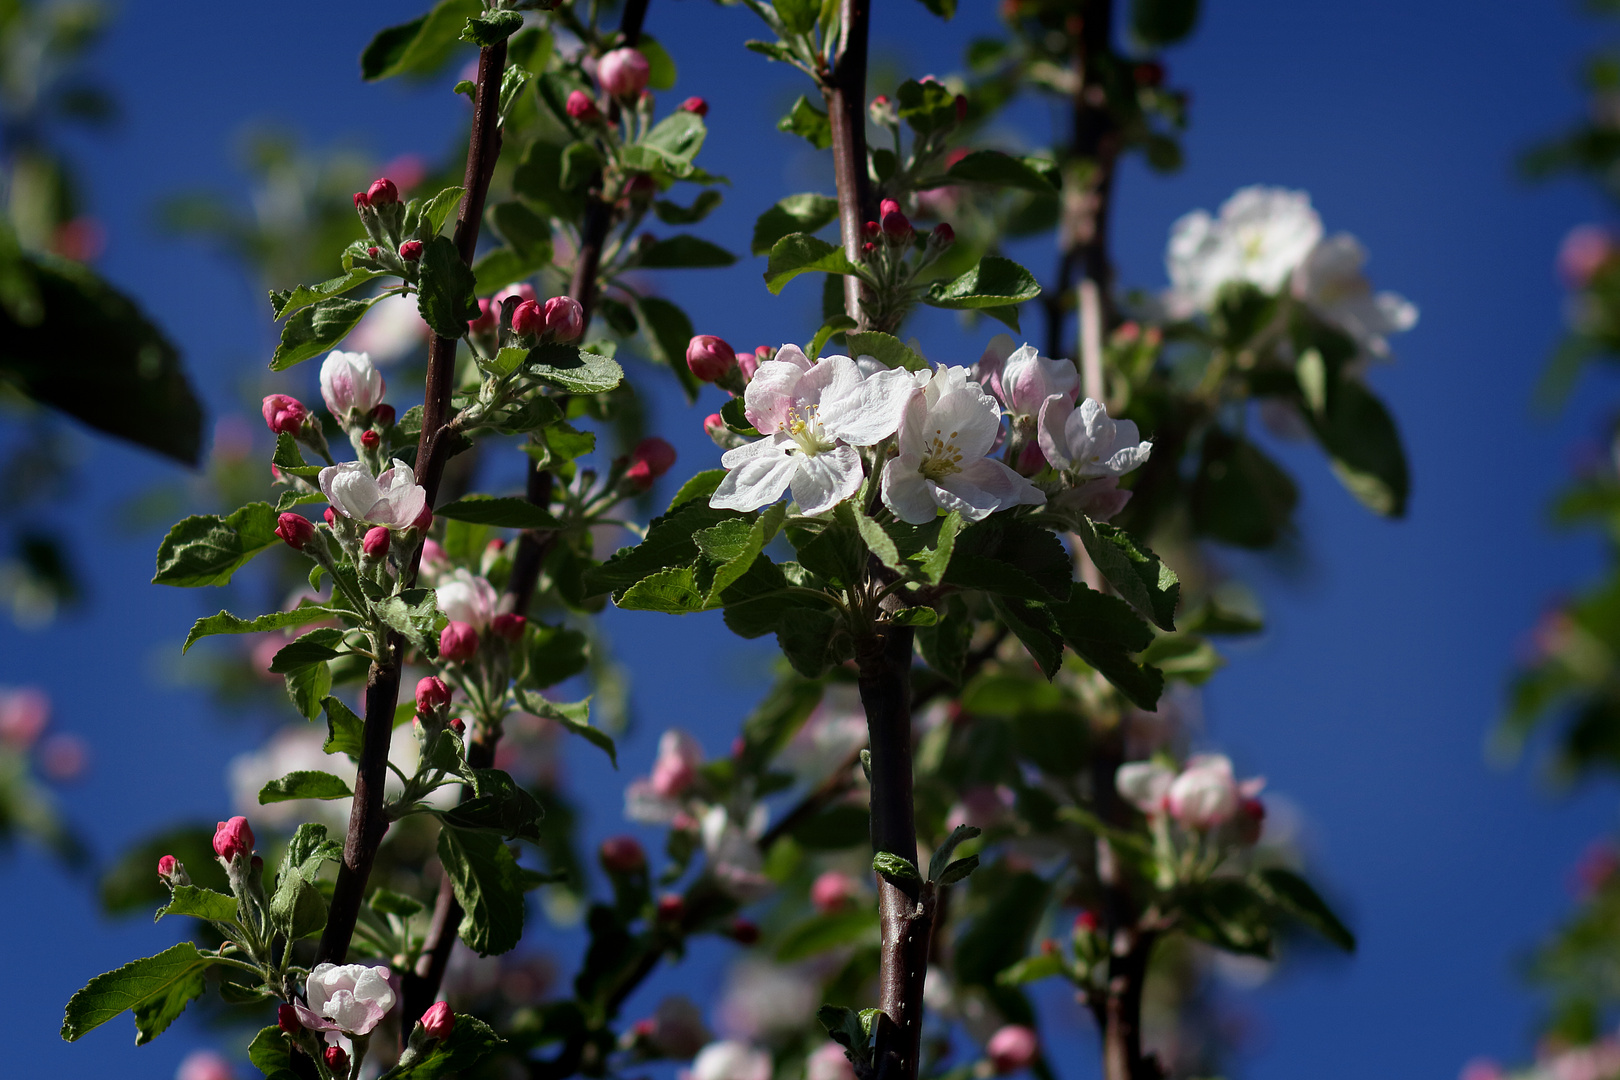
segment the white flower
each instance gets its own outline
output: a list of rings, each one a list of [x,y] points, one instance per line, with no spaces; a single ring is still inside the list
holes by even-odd
[[[1173,225],[1166,261],[1172,287],[1166,302],[1173,315],[1183,318],[1212,308],[1221,286],[1234,282],[1249,283],[1268,293],[1277,293],[1322,237],[1322,225],[1305,192],[1253,185],[1239,190],[1222,205],[1218,219],[1201,210],[1186,214]]]
[[[1054,395],[1063,395],[1073,402],[1079,393],[1079,373],[1072,361],[1039,356],[1034,346],[1025,344],[1010,354],[1003,363],[1000,371],[990,386],[1015,422],[1033,423],[1047,400]]]
[[[1128,763],[1120,766],[1116,772],[1115,787],[1121,797],[1146,814],[1153,815],[1164,810],[1164,801],[1176,777],[1174,771],[1155,762],[1145,761]]]
[[[856,1080],[856,1074],[843,1047],[834,1042],[827,1042],[807,1057],[806,1064],[807,1080]]]
[[[968,522],[980,520],[997,510],[1016,505],[1042,505],[1046,496],[1002,462],[987,457],[1000,433],[1000,416],[995,401],[978,383],[970,381],[965,367],[938,368],[909,405],[900,426],[898,456],[887,463],[882,474],[882,499],[903,522],[920,525],[934,519],[939,509],[959,511]]]
[[[385,388],[384,380],[366,353],[356,353],[333,350],[324,361],[320,373],[320,382],[322,397],[333,416],[341,420],[346,419],[352,409],[364,414],[369,413],[381,404]]]
[[[703,763],[703,748],[692,736],[678,729],[668,729],[661,736],[657,757],[649,776],[632,781],[625,791],[625,816],[631,820],[651,824],[670,824],[687,809],[681,798],[696,779],[698,769]]]
[[[1167,808],[1178,823],[1187,829],[1204,830],[1224,824],[1237,812],[1242,795],[1234,775],[1231,760],[1224,755],[1196,755],[1188,760],[1183,770],[1170,787],[1166,797]]]
[[[771,1080],[772,1062],[770,1054],[740,1041],[728,1040],[709,1044],[698,1053],[690,1070],[683,1070],[682,1075],[689,1080]]]
[[[450,574],[441,576],[435,591],[437,606],[450,620],[470,624],[481,633],[487,629],[496,614],[500,598],[493,587],[486,579],[463,568],[457,568]]]
[[[1089,397],[1076,408],[1062,395],[1053,395],[1042,408],[1037,431],[1039,446],[1051,464],[1085,478],[1123,475],[1149,460],[1153,443],[1140,440],[1138,428],[1133,421],[1109,419],[1105,406]]]
[[[712,806],[703,814],[700,825],[702,841],[710,870],[725,891],[744,904],[768,896],[774,889],[774,883],[762,873],[763,857],[755,840],[764,832],[769,810],[762,804],[755,804],[750,811],[746,829],[738,825],[725,806]]]
[[[795,345],[779,349],[775,359],[760,364],[744,393],[745,415],[765,437],[724,453],[722,463],[729,471],[710,501],[710,506],[750,512],[774,502],[789,488],[802,513],[810,515],[824,512],[859,491],[863,477],[861,459],[855,448],[872,445],[895,433],[915,383],[911,372],[885,369],[865,378],[853,360],[843,356],[826,357],[812,364]]]
[[[311,970],[306,983],[307,1006],[297,1002],[296,1007],[300,1020],[306,1028],[319,1031],[340,1031],[348,1035],[368,1035],[394,1006],[395,994],[388,981],[389,969],[383,966],[341,965],[323,963]]]
[[[411,467],[395,458],[392,467],[374,479],[363,462],[353,461],[323,468],[318,477],[320,488],[337,513],[354,520],[398,530],[409,529],[427,507],[426,491],[417,485]]]
[[[736,964],[729,972],[725,988],[716,1012],[720,1030],[730,1037],[776,1043],[784,1036],[801,1031],[806,1019],[813,1015],[820,998],[819,980],[811,976],[805,966],[780,964],[748,958]]]
[[[1363,352],[1379,357],[1388,356],[1386,335],[1410,330],[1418,320],[1418,308],[1393,292],[1374,293],[1362,270],[1366,257],[1366,251],[1352,235],[1341,233],[1322,240],[1294,272],[1292,292],[1326,321],[1340,328],[1356,342]]]

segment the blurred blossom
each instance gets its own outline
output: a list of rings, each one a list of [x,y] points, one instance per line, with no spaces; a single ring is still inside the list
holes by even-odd
[[[1614,239],[1605,227],[1585,223],[1570,230],[1562,242],[1557,257],[1557,268],[1560,276],[1568,287],[1578,289],[1586,287],[1592,278],[1615,254]]]
[[[422,182],[427,172],[427,166],[421,155],[406,153],[394,158],[381,166],[378,175],[391,179],[401,194],[405,194]]]
[[[1502,1080],[1504,1074],[1500,1067],[1492,1060],[1483,1058],[1477,1058],[1465,1065],[1459,1075],[1459,1080]]]
[[[1580,898],[1589,898],[1604,886],[1620,868],[1620,852],[1610,840],[1598,840],[1590,844],[1578,860],[1573,877],[1573,890]]]
[[[0,742],[16,750],[26,750],[33,745],[45,728],[50,716],[50,698],[38,687],[24,687],[14,690],[0,689]]]
[[[828,686],[822,699],[779,756],[778,764],[794,773],[801,783],[818,784],[834,769],[843,765],[866,744],[868,735],[865,718],[859,702],[858,691],[853,685]]]
[[[683,1069],[680,1073],[681,1080],[772,1080],[772,1060],[767,1052],[738,1041],[723,1041],[709,1044],[698,1053],[690,1069]]]
[[[175,1074],[175,1080],[234,1080],[234,1071],[228,1060],[215,1051],[208,1049],[199,1049],[191,1052],[182,1060]]]
[[[368,354],[376,365],[387,365],[397,362],[424,345],[429,335],[429,329],[420,316],[415,298],[402,295],[385,297],[373,305],[346,339],[346,346],[354,351]]]
[[[820,1003],[820,984],[802,969],[749,958],[731,968],[717,1012],[719,1026],[724,1033],[733,1038],[764,1042],[777,1035],[797,1032]]]
[[[968,825],[985,830],[1002,823],[1010,816],[1015,803],[1015,793],[1005,785],[980,785],[964,791],[959,800],[948,812],[946,824],[947,829],[954,829],[962,825]]]
[[[467,623],[481,634],[488,630],[499,603],[499,595],[488,580],[459,567],[448,575],[440,575],[435,591],[438,608],[452,621]]]
[[[807,1080],[856,1080],[856,1074],[842,1046],[833,1042],[828,1042],[809,1055],[806,1062]]]
[[[1235,988],[1247,990],[1257,989],[1268,981],[1276,971],[1276,962],[1261,957],[1249,956],[1210,950],[1212,954],[1212,969],[1217,977]]]
[[[643,1030],[646,1037],[663,1056],[675,1059],[690,1059],[714,1038],[705,1023],[702,1009],[685,995],[671,995],[660,1001],[650,1021]]]
[[[669,824],[682,814],[693,811],[702,812],[701,804],[690,805],[681,798],[696,779],[704,758],[701,745],[689,734],[678,729],[669,729],[661,735],[657,756],[649,775],[631,782],[625,790],[625,816],[631,820],[649,824]]]
[[[1366,251],[1352,235],[1342,233],[1324,239],[1313,248],[1294,273],[1292,288],[1295,296],[1302,300],[1320,317],[1349,335],[1364,354],[1380,357],[1388,356],[1387,334],[1409,331],[1418,321],[1418,309],[1394,292],[1374,292],[1361,270],[1366,258]]]
[[[557,722],[523,713],[511,713],[502,724],[503,736],[497,746],[495,766],[530,786],[551,787],[556,784],[560,727]]]
[[[331,758],[321,749],[327,735],[324,728],[303,724],[278,728],[260,749],[235,756],[227,765],[227,776],[236,812],[251,816],[256,826],[261,821],[270,828],[291,828],[304,821],[320,822],[338,831],[346,829],[352,800],[295,800],[259,805],[258,794],[265,784],[296,770],[331,771]],[[419,757],[419,747],[408,723],[393,729],[389,760],[408,776],[414,774]],[[460,796],[456,785],[447,785],[427,796],[426,801],[436,807],[452,807]],[[402,791],[402,785],[390,770],[385,793],[390,799]]]
[[[703,844],[710,870],[722,887],[736,899],[745,904],[765,897],[775,888],[774,883],[762,873],[763,858],[756,841],[764,831],[768,820],[768,809],[762,804],[755,804],[749,811],[746,827],[739,825],[726,807],[714,805],[705,812],[700,822]]]
[[[1322,237],[1322,223],[1305,192],[1255,185],[1238,190],[1221,206],[1218,218],[1200,209],[1183,216],[1174,224],[1165,260],[1172,287],[1165,301],[1173,316],[1183,318],[1211,310],[1222,287],[1234,283],[1249,283],[1268,293],[1277,293]]]
[[[59,782],[67,782],[78,778],[83,774],[88,762],[88,747],[84,740],[72,734],[58,734],[50,737],[40,746],[39,757],[41,770],[49,779]]]

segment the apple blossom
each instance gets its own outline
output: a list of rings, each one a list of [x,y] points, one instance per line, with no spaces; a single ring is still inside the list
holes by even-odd
[[[499,307],[489,299],[479,298],[477,302],[480,314],[475,318],[468,321],[468,332],[474,335],[488,334],[493,332],[497,327],[499,322]]]
[[[690,339],[685,356],[689,370],[699,380],[705,382],[718,382],[731,372],[737,362],[737,355],[731,346],[720,337],[710,334],[698,334]]]
[[[904,522],[921,525],[935,518],[939,510],[957,511],[968,521],[982,520],[994,511],[1018,505],[1042,505],[1045,495],[1004,463],[988,457],[1000,433],[1000,413],[993,398],[977,383],[970,380],[966,367],[944,367],[937,369],[910,402],[899,429],[898,456],[886,463],[882,476],[882,501]]]
[[[418,519],[428,512],[426,491],[417,484],[411,466],[395,458],[391,468],[374,478],[364,463],[353,461],[323,468],[318,477],[319,487],[337,514],[355,521],[402,531],[416,526]]]
[[[482,633],[491,626],[501,598],[488,580],[463,568],[457,568],[448,575],[440,577],[435,593],[437,606],[450,620],[466,624]]]
[[[347,1053],[341,1046],[329,1045],[323,1051],[323,1060],[328,1070],[340,1079],[347,1076],[349,1065],[349,1059]]]
[[[285,394],[274,394],[264,397],[262,404],[262,413],[269,430],[277,434],[284,433],[296,436],[300,433],[308,416],[308,409],[297,399]]]
[[[656,905],[656,916],[659,921],[670,923],[678,923],[684,916],[686,908],[684,899],[677,893],[664,893],[658,899]]]
[[[630,465],[625,474],[625,482],[640,491],[648,490],[655,480],[667,473],[676,461],[676,452],[673,446],[659,436],[648,436],[640,441],[630,452]]]
[[[646,853],[636,838],[626,835],[609,837],[600,844],[599,857],[604,868],[611,874],[627,874],[646,868]]]
[[[229,1061],[216,1051],[208,1049],[198,1049],[189,1053],[181,1062],[175,1074],[175,1080],[236,1080],[234,1071]]]
[[[323,362],[319,378],[322,396],[330,412],[341,421],[349,419],[351,411],[367,415],[380,404],[385,390],[385,381],[366,353],[348,352],[333,350]]]
[[[1115,776],[1115,786],[1120,796],[1145,814],[1152,815],[1163,812],[1167,795],[1176,777],[1176,772],[1154,761],[1124,763],[1117,770]]]
[[[687,996],[671,995],[661,1000],[656,1008],[646,1031],[646,1037],[664,1056],[677,1059],[687,1059],[698,1053],[713,1037],[704,1022],[703,1010]]]
[[[1212,309],[1221,288],[1230,283],[1249,283],[1268,293],[1277,293],[1322,237],[1322,223],[1305,192],[1253,185],[1236,191],[1221,207],[1218,218],[1200,209],[1184,216],[1173,225],[1166,260],[1172,287],[1166,301],[1171,313],[1180,318]]]
[[[397,188],[391,179],[384,177],[374,181],[367,192],[368,203],[373,206],[385,205],[399,202],[399,196]]]
[[[1218,826],[1230,820],[1238,810],[1241,797],[1229,758],[1224,755],[1196,755],[1190,759],[1170,787],[1166,796],[1167,810],[1186,829],[1203,830]]]
[[[415,693],[415,700],[419,714],[430,714],[449,705],[451,698],[451,692],[443,681],[436,676],[426,676],[418,682]]]
[[[583,123],[595,123],[601,121],[601,113],[594,100],[582,90],[576,89],[570,92],[565,104],[566,111],[570,118]]]
[[[315,526],[306,518],[299,514],[288,511],[279,515],[274,531],[287,545],[295,550],[303,550],[314,536]]]
[[[1130,420],[1114,420],[1109,417],[1105,406],[1089,397],[1076,408],[1061,394],[1049,397],[1041,409],[1037,429],[1039,445],[1050,463],[1081,478],[1124,475],[1146,462],[1151,454],[1152,442],[1140,440],[1136,424]]]
[[[684,1074],[683,1080],[771,1080],[773,1073],[772,1059],[769,1053],[740,1041],[729,1040],[711,1043],[698,1052],[689,1071]]]
[[[510,643],[514,643],[522,639],[527,621],[525,617],[516,613],[504,612],[494,616],[490,623],[491,629],[495,636]]]
[[[452,620],[440,631],[439,648],[441,659],[450,662],[464,662],[471,659],[476,653],[479,645],[479,634],[472,626],[464,622]]]
[[[548,299],[543,306],[543,313],[545,330],[555,340],[561,342],[572,342],[581,337],[586,329],[583,309],[579,302],[571,297],[564,295]]]
[[[604,91],[616,98],[632,98],[640,94],[647,84],[650,74],[650,64],[644,55],[635,48],[621,47],[605,54],[597,61],[597,78]]]
[[[806,1080],[856,1080],[857,1075],[843,1047],[834,1042],[826,1042],[806,1058]]]
[[[387,555],[390,544],[390,530],[384,526],[374,526],[365,533],[362,542],[362,550],[364,555],[372,559],[382,559]]]
[[[789,488],[804,515],[820,514],[859,491],[863,477],[862,462],[855,448],[875,444],[895,433],[915,385],[911,372],[887,369],[865,377],[851,358],[831,355],[812,364],[796,346],[786,344],[771,361],[761,363],[744,394],[745,416],[766,437],[724,453],[721,464],[730,470],[709,502],[712,507],[748,511],[762,508],[780,498],[784,488]]]
[[[746,828],[738,824],[728,807],[718,805],[710,807],[702,816],[700,824],[702,842],[711,871],[724,890],[743,903],[765,898],[776,886],[763,872],[764,861],[757,842],[758,836],[763,833],[767,818],[767,810],[763,804],[755,804],[748,814]]]
[[[664,732],[660,739],[658,753],[649,780],[651,790],[664,799],[673,799],[684,793],[696,779],[698,768],[702,765],[704,757],[701,745],[689,734],[676,728]]]
[[[1001,1027],[991,1037],[986,1045],[986,1054],[996,1074],[1007,1074],[1019,1071],[1031,1065],[1039,1055],[1039,1042],[1035,1031],[1027,1026],[1014,1024]]]
[[[295,1003],[299,1018],[307,1029],[326,1032],[341,1032],[350,1036],[369,1035],[394,1005],[395,993],[389,983],[389,969],[383,966],[345,965],[321,963],[309,973],[305,987],[307,1004]]]
[[[843,909],[858,893],[858,885],[849,875],[837,870],[828,870],[819,875],[811,885],[810,896],[812,904],[823,914],[830,914]]]
[[[420,1022],[425,1032],[434,1039],[441,1040],[447,1039],[454,1030],[454,1015],[447,1002],[441,1000],[434,1003],[422,1016]]]
[[[1077,398],[1080,386],[1078,370],[1070,360],[1041,357],[1033,345],[1025,344],[1006,357],[996,378],[989,387],[1015,422],[1032,427],[1048,399],[1055,395],[1065,396],[1072,404]]]
[[[218,822],[212,843],[213,849],[218,857],[226,863],[231,863],[237,855],[245,857],[251,854],[255,844],[255,838],[247,819],[242,816],[235,816],[226,821]]]
[[[51,706],[49,697],[36,687],[27,687],[10,691],[0,690],[0,742],[16,750],[26,750],[36,742],[49,720]]]
[[[1374,293],[1362,272],[1367,253],[1357,240],[1349,234],[1338,234],[1320,241],[1294,273],[1292,290],[1312,311],[1350,336],[1364,352],[1380,357],[1388,355],[1386,335],[1411,329],[1417,322],[1418,312],[1415,306],[1393,292]]]
[[[1613,259],[1616,253],[1615,239],[1607,229],[1598,225],[1586,224],[1574,227],[1561,243],[1557,258],[1557,268],[1565,283],[1572,288],[1585,288],[1597,272]]]

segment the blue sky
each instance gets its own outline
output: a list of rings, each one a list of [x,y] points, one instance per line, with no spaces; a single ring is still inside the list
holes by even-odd
[[[1600,208],[1573,183],[1530,190],[1512,176],[1513,153],[1579,112],[1571,74],[1597,32],[1567,5],[1370,0],[1359,3],[1209,3],[1197,38],[1168,57],[1172,81],[1194,93],[1185,171],[1170,179],[1127,168],[1116,205],[1117,256],[1126,282],[1158,288],[1167,228],[1186,209],[1216,206],[1239,185],[1262,182],[1309,189],[1330,230],[1354,231],[1371,250],[1370,274],[1423,309],[1418,329],[1395,342],[1399,362],[1372,376],[1402,424],[1416,475],[1409,519],[1391,524],[1363,513],[1309,448],[1281,452],[1302,483],[1306,558],[1286,570],[1232,558],[1262,589],[1271,630],[1237,650],[1205,698],[1206,737],[1305,809],[1314,857],[1363,939],[1353,961],[1298,965],[1239,1001],[1252,1035],[1239,1072],[1250,1079],[1451,1076],[1471,1056],[1527,1057],[1536,1003],[1514,977],[1515,959],[1569,908],[1568,873],[1589,839],[1614,825],[1612,785],[1557,796],[1527,766],[1493,767],[1483,751],[1517,642],[1550,597],[1590,579],[1602,563],[1594,540],[1551,534],[1541,513],[1581,441],[1599,432],[1617,381],[1595,374],[1556,420],[1533,416],[1527,397],[1558,330],[1562,295],[1551,262],[1562,233]],[[247,121],[277,121],[316,145],[437,154],[454,136],[462,105],[446,91],[360,84],[355,58],[374,29],[419,13],[414,2],[241,4],[130,2],[96,59],[126,112],[111,140],[71,143],[111,242],[100,266],[170,329],[215,411],[239,408],[236,389],[268,356],[272,330],[257,289],[214,255],[161,237],[151,225],[154,202],[180,187],[246,188],[233,166],[232,142]],[[92,552],[89,608],[39,632],[0,627],[0,682],[40,682],[55,696],[59,724],[92,740],[90,777],[63,795],[102,856],[166,822],[225,814],[224,762],[263,735],[262,718],[227,717],[173,677],[183,631],[216,598],[147,585],[156,536],[122,534],[112,520],[122,498],[173,474],[145,454],[84,440],[85,488],[52,515]],[[191,1021],[139,1051],[123,1018],[69,1047],[56,1040],[61,1004],[88,976],[172,943],[175,927],[101,920],[84,885],[27,849],[0,855],[0,970],[7,971],[9,1055],[43,1074],[167,1080],[185,1050],[210,1038]],[[703,235],[742,251],[756,213],[784,194],[817,186],[823,173],[773,122],[800,88],[793,74],[740,47],[757,30],[746,13],[694,0],[654,0],[647,24],[681,65],[681,90],[714,101],[706,165],[736,181]],[[663,726],[689,726],[717,753],[759,686],[764,653],[727,637],[717,620],[612,613],[606,626],[634,670],[638,724],[620,750],[626,771],[615,779],[590,748],[570,749],[596,834],[619,830],[616,785],[646,766]],[[670,292],[705,330],[742,344],[806,337],[815,302],[807,286],[770,301],[748,259],[730,270],[671,275]],[[988,27],[989,0],[967,0],[956,23],[942,27],[911,0],[887,0],[876,11],[876,52],[910,74],[954,69],[972,27]],[[691,470],[709,465],[696,409],[663,392],[656,405]],[[918,323],[929,354],[962,362],[978,355],[987,330],[966,340],[947,318]],[[1097,1076],[1093,1036],[1082,1024],[1055,1047],[1065,1080]],[[718,946],[654,981],[631,1013],[714,968]],[[1045,277],[1053,255],[1037,244],[1017,252]]]

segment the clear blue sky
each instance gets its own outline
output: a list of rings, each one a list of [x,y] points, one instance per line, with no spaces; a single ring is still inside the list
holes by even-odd
[[[1194,91],[1186,171],[1169,180],[1128,169],[1118,201],[1118,256],[1127,282],[1158,288],[1164,237],[1176,216],[1256,181],[1309,189],[1330,230],[1354,231],[1372,251],[1371,275],[1421,305],[1421,325],[1395,343],[1400,362],[1373,377],[1398,414],[1416,473],[1411,518],[1392,525],[1361,512],[1308,449],[1283,452],[1303,482],[1304,562],[1287,573],[1234,560],[1260,584],[1273,629],[1237,651],[1206,697],[1208,738],[1307,810],[1313,853],[1364,942],[1354,961],[1297,967],[1239,1002],[1253,1035],[1240,1072],[1253,1080],[1450,1077],[1472,1055],[1525,1058],[1536,1004],[1512,974],[1516,957],[1569,907],[1568,872],[1589,839],[1613,825],[1613,786],[1555,799],[1528,768],[1493,769],[1482,751],[1516,642],[1550,596],[1586,581],[1601,564],[1595,541],[1551,535],[1540,515],[1579,441],[1595,433],[1620,384],[1595,376],[1556,422],[1532,417],[1527,396],[1558,329],[1561,294],[1550,265],[1560,236],[1598,209],[1574,184],[1529,191],[1511,177],[1514,151],[1578,112],[1570,75],[1596,32],[1565,4],[1367,0],[1361,3],[1210,2],[1196,40],[1169,56],[1173,81]],[[178,187],[240,185],[230,148],[244,121],[276,120],[323,146],[351,140],[383,159],[407,150],[435,155],[451,140],[462,106],[447,93],[361,85],[355,58],[374,29],[419,13],[411,2],[246,4],[129,2],[97,61],[125,107],[125,124],[110,141],[73,144],[112,242],[101,266],[172,330],[215,410],[239,407],[234,387],[268,356],[271,329],[258,291],[215,257],[156,235],[153,203]],[[91,776],[66,794],[101,856],[167,822],[224,815],[223,762],[260,738],[263,718],[228,718],[172,679],[185,627],[216,598],[147,585],[156,537],[119,534],[113,508],[168,472],[146,455],[86,440],[86,489],[53,515],[93,552],[89,609],[39,633],[0,627],[0,683],[42,682],[56,698],[59,724],[92,739]],[[191,1020],[139,1051],[124,1017],[68,1048],[55,1037],[63,1002],[88,976],[172,943],[177,927],[100,920],[85,886],[27,850],[0,857],[0,971],[6,972],[8,1059],[39,1075],[168,1080],[184,1051],[209,1039]],[[743,251],[754,215],[781,195],[815,186],[819,173],[773,121],[800,88],[793,74],[740,47],[758,32],[746,12],[694,0],[654,0],[647,24],[681,64],[682,90],[714,101],[705,165],[737,181],[702,233]],[[717,620],[612,613],[607,627],[635,669],[638,722],[615,779],[588,747],[571,750],[597,835],[621,829],[615,785],[645,768],[663,726],[689,726],[716,752],[759,685],[760,653],[727,637]],[[771,302],[752,259],[731,270],[671,276],[671,291],[702,329],[744,344],[806,337],[813,303],[808,287]],[[943,28],[912,0],[877,3],[877,50],[912,74],[955,69],[970,26],[988,22],[990,0],[967,0],[956,24]],[[707,467],[700,417],[666,392],[658,404],[690,468]],[[964,362],[982,348],[942,319],[919,324],[930,355]],[[1097,1076],[1093,1035],[1079,1026],[1056,1047],[1065,1080]],[[649,986],[641,1006],[713,967],[713,948]],[[1044,277],[1052,255],[1038,248],[1020,251]]]

